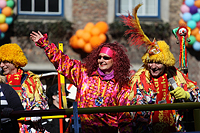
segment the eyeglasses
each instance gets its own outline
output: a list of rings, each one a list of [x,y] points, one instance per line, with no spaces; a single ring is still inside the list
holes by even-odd
[[[9,61],[5,60],[4,61],[0,61],[0,65],[2,62],[3,64],[10,63]]]
[[[111,58],[112,57],[104,56],[98,56],[98,59],[104,58],[102,59],[106,60],[110,60]]]

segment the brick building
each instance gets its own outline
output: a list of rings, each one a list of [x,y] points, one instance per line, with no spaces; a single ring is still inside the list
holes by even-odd
[[[40,13],[33,11],[34,6],[30,2],[34,0],[30,0],[27,4],[27,0],[15,0],[16,4],[14,12],[17,16],[17,20],[25,22],[34,21],[40,21],[45,24],[47,22],[51,22],[53,23],[60,20],[64,18],[68,21],[72,22],[72,26],[74,30],[73,33],[78,29],[80,29],[84,27],[86,23],[91,22],[95,23],[99,21],[104,21],[111,24],[118,19],[121,13],[126,15],[128,10],[130,11],[135,6],[137,2],[141,2],[141,0],[135,0],[136,3],[131,3],[131,1],[115,0],[58,0],[51,4],[57,5],[59,7],[51,10],[56,12],[54,14],[45,10],[37,9],[43,12]],[[163,23],[169,23],[171,28],[170,30],[179,26],[178,22],[180,19],[180,7],[182,3],[182,0],[175,1],[173,0],[142,0],[144,8],[147,12],[139,12],[138,14],[140,21],[149,24],[160,22]],[[49,62],[41,49],[36,47],[30,40],[28,35],[23,37],[11,36],[11,42],[19,44],[23,49],[29,61],[28,65],[23,69],[29,69],[33,71],[38,73],[42,73],[48,71],[55,71],[53,65]],[[109,36],[109,42],[118,41],[126,46],[128,51],[128,54],[130,58],[133,69],[137,70],[142,64],[141,58],[144,52],[145,52],[145,48],[141,47],[138,49],[134,47],[130,47],[127,43],[126,39],[122,36],[117,38],[112,37],[109,30],[106,36]],[[198,82],[198,86],[200,84],[199,68],[200,66],[198,54],[200,54],[189,48],[188,51],[189,75],[189,78]],[[64,52],[72,58],[81,60],[82,58],[81,54],[70,47],[68,39],[58,40],[55,39],[51,41],[56,43],[61,40],[64,44]],[[172,51],[177,61],[176,66],[178,66],[179,52],[179,46],[176,42],[176,39],[172,34],[168,41]],[[50,2],[50,0],[47,0],[43,3],[45,8],[45,2]],[[52,9],[51,5],[47,8]],[[35,4],[37,6],[37,0]],[[30,6],[26,5],[30,3]]]

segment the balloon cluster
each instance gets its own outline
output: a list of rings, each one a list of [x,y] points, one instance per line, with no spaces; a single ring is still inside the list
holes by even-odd
[[[190,39],[190,42],[185,46],[190,47],[194,47],[192,48],[196,51],[200,51],[200,0],[184,0],[182,5],[181,6],[182,17],[179,21],[179,25],[186,25],[191,28],[191,35],[189,39]]]
[[[5,36],[5,32],[8,30],[9,26],[13,21],[13,16],[12,18],[14,3],[15,5],[14,0],[0,0],[0,39],[3,39]]]
[[[106,39],[106,35],[105,35],[109,28],[107,23],[102,21],[100,21],[95,24],[91,22],[89,22],[85,25],[84,29],[80,29],[76,31],[75,35],[74,35],[70,38],[69,42],[72,48],[77,49],[81,49],[87,53],[89,53],[95,48],[99,46],[100,44],[105,42],[107,38]]]

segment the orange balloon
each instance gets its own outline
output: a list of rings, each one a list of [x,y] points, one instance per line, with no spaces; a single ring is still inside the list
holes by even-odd
[[[2,14],[3,14],[8,17],[8,16],[12,15],[12,9],[9,7],[4,7],[2,10]]]
[[[101,33],[99,36],[100,40],[101,38],[101,43],[104,43],[106,40],[107,39],[105,34]]]
[[[199,28],[197,26],[195,29],[191,30],[191,35],[196,36],[199,32]]]
[[[83,49],[86,53],[91,53],[91,52],[93,49],[90,43],[86,43]]]
[[[196,41],[200,42],[200,34],[198,34],[194,37],[196,37]]]
[[[91,44],[92,48],[97,48],[101,43],[101,38],[100,40],[99,36],[92,36],[90,39],[89,43]]]
[[[69,42],[72,48],[73,48],[77,49],[78,47],[77,43],[78,39],[79,38],[75,35],[74,35],[70,38]]]
[[[84,47],[85,43],[85,41],[81,38],[80,37],[77,41],[77,47],[82,49]]]
[[[83,34],[84,30],[82,29],[80,29],[76,31],[76,34],[78,38],[81,38]]]
[[[100,33],[100,29],[98,27],[94,27],[92,28],[90,33],[92,34],[90,35],[96,36],[94,35],[98,36]]]
[[[182,19],[179,20],[179,25],[182,26],[183,25],[187,25],[185,21]]]
[[[90,22],[88,22],[84,28],[84,31],[90,32],[93,27],[94,27],[94,23]]]
[[[200,0],[195,0],[194,3],[195,6],[199,8],[200,8]]]
[[[7,31],[9,27],[7,23],[2,23],[1,25],[0,23],[0,28],[1,32],[6,32]]]
[[[107,23],[103,21],[100,21],[96,23],[95,27],[98,27],[99,28],[101,33],[105,33],[104,34],[108,31],[109,27]]]
[[[89,42],[90,38],[91,38],[91,34],[88,32],[84,31],[83,35],[82,33],[82,38],[83,38],[85,42]]]

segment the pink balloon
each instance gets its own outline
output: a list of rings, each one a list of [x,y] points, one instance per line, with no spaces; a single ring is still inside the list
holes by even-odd
[[[0,0],[0,8],[2,8],[6,7],[7,3],[6,4],[6,0]]]
[[[188,12],[190,12],[190,9],[187,5],[183,4],[180,9],[181,9],[182,14],[183,13]]]

